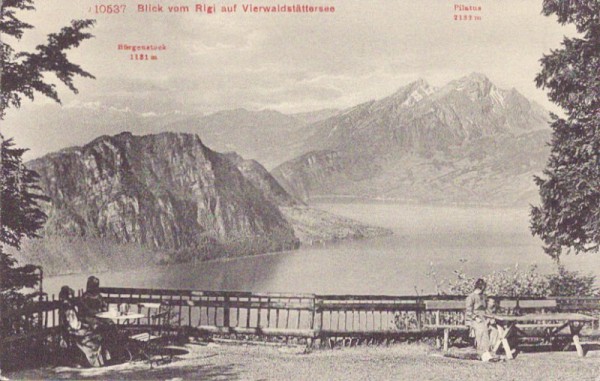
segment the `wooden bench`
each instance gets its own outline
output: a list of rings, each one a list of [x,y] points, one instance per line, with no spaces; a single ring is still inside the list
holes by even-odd
[[[435,324],[425,324],[423,328],[436,331],[443,335],[443,347],[444,351],[448,351],[450,333],[454,331],[469,331],[470,327],[463,324],[450,324],[442,323],[441,313],[446,312],[465,312],[465,300],[431,300],[425,302],[425,310],[435,314]],[[522,312],[554,312],[557,308],[557,302],[553,299],[519,299],[518,305]],[[540,328],[558,328],[561,324],[546,323],[544,324],[518,324],[517,327],[521,329]],[[502,300],[499,305],[502,310],[511,311],[517,307],[517,300]],[[440,336],[436,336],[436,342],[440,348]]]
[[[425,324],[424,329],[429,330],[433,330],[437,333],[443,333],[443,346],[444,352],[448,350],[450,334],[453,331],[461,331],[463,332],[471,330],[469,326],[462,324],[446,324],[442,323],[441,312],[465,312],[465,301],[461,300],[432,300],[430,301],[425,301],[425,310],[429,312],[433,312],[435,316],[435,324]],[[440,336],[436,334],[436,343],[439,348],[440,346]]]
[[[523,313],[535,313],[540,312],[545,313],[557,311],[557,303],[555,299],[527,299],[523,300],[519,300],[518,305]],[[557,323],[541,323],[539,324],[517,324],[516,327],[520,329],[535,329],[558,328],[563,324]],[[517,306],[517,300],[502,300],[500,303],[500,307],[506,311],[513,311]]]
[[[584,328],[581,333],[581,337],[588,343],[600,343],[600,330],[591,327],[587,329]],[[598,321],[597,319],[596,324]]]
[[[555,299],[526,299],[524,300],[519,300],[518,303],[519,308],[524,312],[556,312],[557,308],[557,303]],[[503,300],[499,302],[502,309],[512,311],[517,307],[517,300]]]

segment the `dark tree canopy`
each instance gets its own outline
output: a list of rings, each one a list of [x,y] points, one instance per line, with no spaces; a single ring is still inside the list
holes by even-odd
[[[41,194],[41,190],[37,184],[39,176],[36,172],[26,168],[21,160],[25,149],[14,148],[14,143],[10,140],[2,140],[0,148],[1,161],[0,172],[0,185],[2,213],[0,217],[0,245],[7,245],[19,249],[21,240],[25,237],[30,238],[35,238],[39,237],[37,233],[43,226],[46,220],[46,215],[40,208],[39,202],[49,200]]]
[[[35,52],[16,51],[7,40],[7,35],[15,41],[20,40],[27,29],[34,27],[18,19],[18,12],[34,10],[33,0],[2,0],[0,11],[0,33],[3,37],[0,41],[0,58],[2,65],[1,84],[0,119],[4,118],[7,107],[20,107],[23,97],[33,100],[36,91],[60,103],[55,84],[48,82],[43,73],[52,73],[73,92],[77,93],[73,80],[76,75],[89,78],[95,78],[79,66],[69,61],[66,55],[66,51],[79,46],[81,42],[94,36],[84,31],[95,24],[93,20],[73,20],[70,26],[64,27],[57,33],[53,33],[49,35],[46,43],[37,46]]]
[[[543,240],[546,253],[558,260],[563,252],[598,252],[600,243],[600,0],[543,0],[543,14],[547,16],[556,15],[560,24],[575,24],[579,36],[572,38],[564,38],[561,48],[552,51],[541,59],[542,71],[536,76],[536,85],[547,90],[549,98],[564,110],[565,117],[552,115],[552,128],[551,153],[543,176],[535,179],[541,198],[541,205],[531,208],[531,231]]]
[[[22,299],[17,292],[21,288],[34,286],[37,282],[38,278],[36,273],[37,267],[32,265],[18,266],[16,260],[4,250],[4,245],[19,249],[21,240],[25,237],[30,238],[38,237],[38,232],[46,221],[46,214],[41,210],[39,202],[48,201],[47,197],[43,196],[37,184],[38,174],[28,169],[23,165],[22,156],[26,150],[15,148],[12,140],[6,140],[0,135],[0,256],[0,301],[4,302]]]
[[[93,36],[84,30],[94,25],[94,20],[75,20],[58,32],[48,35],[47,42],[37,46],[34,52],[18,51],[12,46],[22,38],[26,30],[34,27],[18,19],[20,12],[35,11],[34,0],[0,0],[0,122],[4,117],[8,107],[20,108],[23,97],[33,100],[37,92],[60,103],[56,86],[45,78],[44,74],[52,74],[72,91],[78,93],[73,81],[75,76],[94,77],[67,58],[66,51],[79,46],[81,42]],[[32,265],[19,266],[14,258],[5,251],[5,245],[19,250],[22,238],[35,238],[46,221],[46,216],[42,210],[39,203],[47,200],[37,185],[38,175],[24,166],[21,155],[27,150],[15,148],[11,139],[6,140],[0,133],[0,307],[18,306],[28,299],[19,292],[23,287],[32,287],[38,282],[37,267]]]

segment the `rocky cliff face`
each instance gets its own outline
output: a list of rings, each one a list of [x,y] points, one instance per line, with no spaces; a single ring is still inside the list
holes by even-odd
[[[322,189],[323,194],[327,192],[326,187],[347,179],[346,172],[351,169],[350,162],[345,159],[349,156],[343,152],[331,150],[320,150],[310,152],[288,162],[276,168],[273,174],[286,189],[289,193],[294,195],[303,200],[308,200],[314,189]],[[364,163],[370,163],[370,160]]]
[[[528,203],[536,192],[531,176],[543,168],[548,152],[545,142],[548,138],[547,113],[539,106],[529,101],[515,90],[500,90],[483,75],[475,73],[437,89],[420,80],[403,87],[389,97],[359,105],[307,127],[311,132],[302,151],[308,152],[275,168],[272,173],[285,189],[304,200],[321,196],[351,196],[367,198],[384,198],[402,201],[486,204],[503,204]]]
[[[245,160],[235,153],[220,154],[206,147],[195,134],[174,133],[140,136],[124,133],[114,136],[103,136],[82,147],[71,148],[31,161],[26,165],[40,173],[40,186],[52,202],[44,206],[49,218],[46,224],[44,239],[25,240],[23,250],[13,253],[20,261],[42,265],[47,275],[111,270],[144,266],[148,264],[193,261],[295,249],[301,244],[391,234],[388,230],[368,226],[307,207],[303,202],[289,195],[264,167],[254,160]]]
[[[231,161],[248,181],[263,193],[264,197],[276,205],[287,207],[305,205],[302,201],[290,195],[275,179],[261,164],[254,160],[246,160],[233,151],[224,155]]]
[[[174,251],[204,248],[209,241],[214,245],[244,247],[247,255],[253,251],[264,252],[298,247],[298,241],[291,226],[279,211],[277,205],[252,184],[226,155],[217,153],[204,146],[198,136],[189,134],[162,133],[157,135],[135,136],[129,133],[123,133],[112,137],[103,136],[80,148],[68,149],[33,161],[27,164],[41,175],[41,188],[53,200],[47,211],[49,216],[45,229],[47,235],[95,237],[107,238],[118,243],[135,243],[150,247]]]

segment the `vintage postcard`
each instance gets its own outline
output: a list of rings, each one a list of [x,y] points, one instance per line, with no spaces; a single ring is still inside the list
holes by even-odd
[[[452,0],[4,0],[2,6],[2,252],[4,265],[3,302],[1,379],[42,379],[339,380],[343,379],[492,380],[501,372],[511,379],[592,379],[599,376],[598,318],[600,311],[597,222],[583,222],[571,244],[580,254],[552,255],[551,235],[538,232],[534,206],[545,205],[534,177],[542,175],[553,149],[553,115],[571,121],[572,112],[535,79],[552,69],[541,62],[567,38],[597,39],[599,5],[593,1]],[[597,199],[597,188],[584,182],[579,189],[586,205],[567,195],[562,200],[585,212]],[[576,75],[578,62],[598,59],[598,54],[584,49],[567,67]],[[38,293],[17,305],[12,295],[24,286]],[[597,91],[580,103],[589,109],[598,106]],[[582,19],[558,23],[561,12],[572,12]],[[505,363],[476,367],[471,359]],[[10,270],[27,264],[36,265],[13,276]],[[593,77],[587,88],[598,88],[598,77]]]

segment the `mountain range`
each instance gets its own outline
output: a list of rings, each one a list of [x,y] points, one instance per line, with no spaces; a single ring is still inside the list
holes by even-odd
[[[388,97],[358,105],[305,127],[306,136],[300,150],[305,153],[274,168],[273,175],[288,192],[305,201],[321,197],[346,197],[386,199],[408,202],[505,205],[525,204],[534,200],[537,192],[532,177],[543,168],[549,151],[545,144],[549,140],[548,113],[542,107],[528,100],[514,89],[506,90],[496,87],[485,75],[474,73],[439,88],[432,87],[422,79],[409,84]]]
[[[133,132],[140,135],[161,133],[165,131],[198,134],[206,145],[219,152],[233,151],[246,158],[255,159],[267,168],[271,168],[302,153],[302,142],[305,135],[304,127],[335,114],[339,110],[327,109],[304,113],[286,114],[273,110],[251,111],[242,108],[217,112],[209,114],[187,110],[183,112],[175,110],[162,113],[142,113],[127,109],[120,109],[105,106],[99,103],[77,103],[63,107],[52,104],[36,105],[32,104],[25,113],[9,114],[5,122],[9,130],[18,128],[23,131],[39,131],[42,125],[46,138],[42,140],[33,135],[26,143],[17,140],[17,144],[26,146],[39,156],[73,146],[82,146],[102,135],[113,135],[125,132]]]
[[[56,110],[57,106],[44,105],[18,120],[24,127],[35,131],[43,121],[48,139],[32,141],[28,147],[35,149],[40,145],[62,148],[66,145],[83,144],[99,135],[133,131],[138,134],[152,134],[167,131],[198,134],[207,145],[219,152],[233,151],[248,159],[254,159],[269,170],[285,190],[296,198],[306,201],[327,197],[395,200],[400,202],[505,205],[524,205],[537,201],[537,190],[531,177],[541,172],[547,159],[550,131],[548,127],[548,112],[513,89],[500,89],[483,74],[474,73],[437,88],[420,79],[400,88],[388,97],[363,103],[347,109],[328,109],[298,114],[285,114],[273,110],[251,111],[243,109],[226,110],[207,115],[187,112],[149,113],[141,114],[126,109],[120,110],[95,104],[77,105]],[[65,126],[77,126],[77,133],[64,133]]]

